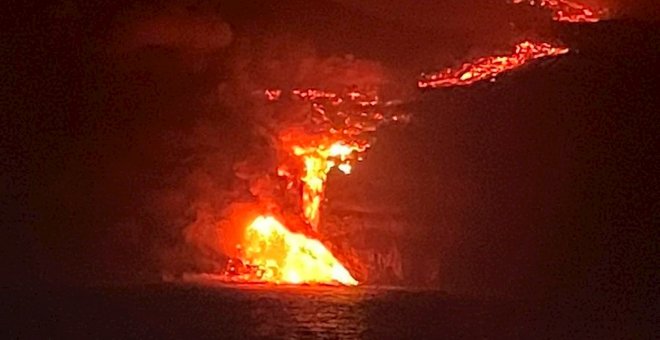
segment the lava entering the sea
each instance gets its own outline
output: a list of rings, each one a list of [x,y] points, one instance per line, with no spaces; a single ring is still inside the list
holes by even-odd
[[[332,284],[355,285],[359,283],[322,242],[319,228],[326,184],[330,171],[335,168],[345,174],[350,174],[355,162],[362,160],[373,139],[372,134],[380,124],[391,121],[405,121],[408,116],[391,112],[391,103],[382,103],[374,91],[361,92],[354,88],[341,93],[312,89],[294,89],[284,96],[282,90],[270,89],[263,92],[267,101],[275,103],[288,100],[303,101],[309,105],[309,112],[303,122],[284,129],[278,133],[279,166],[273,170],[285,189],[289,201],[295,201],[294,205],[287,205],[283,202],[267,202],[270,210],[286,213],[274,214],[268,212],[261,214],[247,226],[240,243],[236,245],[236,254],[227,265],[225,277],[232,282],[262,282],[296,284]],[[290,222],[300,227],[300,232],[294,232],[286,226]],[[279,221],[274,215],[280,218],[286,216],[294,221]]]
[[[530,61],[541,58],[561,55],[569,52],[568,47],[558,46],[554,46],[548,43],[541,42],[523,41],[515,46],[515,51],[511,54],[507,55],[491,56],[479,58],[472,62],[466,63],[456,68],[449,68],[430,74],[422,74],[418,82],[418,88],[433,88],[469,85],[482,80],[493,79],[497,76],[503,73],[517,68]]]
[[[257,281],[280,283],[298,284],[303,283],[320,283],[329,284],[336,283],[353,286],[359,284],[349,272],[320,241],[300,233],[293,233],[273,217],[264,215],[256,218],[246,229],[244,243],[239,248],[241,259],[231,259],[226,271],[234,281],[253,282]]]

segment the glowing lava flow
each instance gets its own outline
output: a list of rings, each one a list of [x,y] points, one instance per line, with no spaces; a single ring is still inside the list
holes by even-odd
[[[304,173],[300,179],[303,183],[302,200],[303,213],[306,219],[315,231],[318,231],[318,226],[320,219],[320,206],[324,197],[325,185],[329,171],[334,167],[336,167],[345,174],[350,174],[352,168],[350,156],[355,152],[362,152],[366,150],[367,145],[361,146],[356,143],[347,144],[341,140],[330,145],[321,145],[313,147],[309,147],[293,146],[293,153],[294,155],[302,158],[305,167]]]
[[[345,174],[351,173],[354,162],[361,160],[363,155],[370,148],[369,133],[376,131],[377,126],[383,122],[405,120],[406,116],[393,114],[387,115],[382,110],[386,105],[381,104],[377,96],[368,94],[352,89],[343,94],[313,89],[301,90],[297,89],[292,91],[292,95],[297,99],[311,102],[310,122],[313,128],[305,130],[295,129],[285,132],[279,137],[283,144],[282,149],[287,150],[288,157],[278,168],[278,175],[287,179],[289,189],[301,186],[301,204],[304,218],[316,233],[320,222],[320,209],[323,201],[327,176],[331,169],[335,167]],[[275,100],[267,94],[275,92],[271,90],[266,92],[268,100]]]
[[[264,281],[268,282],[297,284],[306,283],[337,283],[353,286],[359,284],[348,271],[321,242],[299,233],[293,233],[273,217],[269,216],[258,216],[248,227],[245,232],[243,250],[244,250],[242,266],[256,269],[251,271],[243,271],[242,281]],[[230,270],[238,271],[236,264],[232,262]]]
[[[564,0],[512,0],[514,4],[527,3],[531,5],[531,6],[538,5],[543,8],[550,10],[553,14],[552,19],[556,21],[577,23],[582,22],[598,22],[601,18],[603,14],[602,11],[597,11],[585,5],[575,2]]]
[[[550,56],[557,56],[563,54],[568,53],[569,49],[565,47],[554,46],[548,43],[537,43],[529,41],[525,41],[516,45],[515,52],[509,55],[483,57],[454,69],[450,68],[431,74],[422,74],[418,82],[418,88],[431,88],[469,85],[482,80],[491,79],[504,72],[512,70],[519,67],[532,60]]]
[[[309,103],[309,114],[302,123],[292,126],[279,132],[279,163],[276,175],[286,183],[287,197],[294,197],[300,210],[287,205],[288,213],[299,213],[299,220],[279,221],[270,214],[261,215],[251,222],[246,229],[241,242],[237,246],[237,255],[228,262],[225,273],[227,280],[234,282],[262,282],[296,284],[311,283],[354,285],[359,284],[350,273],[322,243],[311,235],[319,236],[318,229],[328,174],[334,167],[346,174],[351,173],[354,162],[359,161],[370,146],[370,135],[381,122],[408,120],[406,115],[387,114],[385,108],[392,107],[391,103],[382,104],[376,95],[359,92],[354,88],[340,94],[316,89],[292,90],[290,99]],[[266,98],[270,103],[286,99],[282,90],[272,89],[264,92]],[[297,222],[308,229],[304,234],[291,232],[284,224]]]

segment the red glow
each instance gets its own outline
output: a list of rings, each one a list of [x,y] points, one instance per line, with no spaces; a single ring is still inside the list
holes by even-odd
[[[529,41],[525,41],[516,45],[515,50],[512,54],[506,55],[491,56],[479,58],[472,62],[466,63],[456,68],[449,68],[430,74],[422,74],[418,82],[418,88],[431,88],[469,85],[482,80],[492,79],[500,74],[517,68],[532,60],[545,57],[562,55],[569,52],[569,48],[558,46],[554,46],[548,43],[537,43]]]

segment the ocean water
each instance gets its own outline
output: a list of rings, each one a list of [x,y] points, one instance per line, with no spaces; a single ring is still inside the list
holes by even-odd
[[[540,308],[523,302],[471,299],[453,297],[439,291],[402,289],[378,287],[308,287],[252,285],[227,285],[211,283],[163,283],[161,284],[107,288],[64,288],[14,292],[3,304],[9,314],[5,319],[5,330],[11,338],[145,338],[300,339],[422,339],[455,338],[489,339],[505,338],[552,337],[565,335],[561,318]]]

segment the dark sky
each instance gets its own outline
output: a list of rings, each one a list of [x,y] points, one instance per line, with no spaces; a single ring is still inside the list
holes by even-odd
[[[181,250],[182,230],[190,216],[189,201],[231,188],[232,165],[250,154],[255,138],[251,131],[255,118],[216,98],[238,91],[237,57],[248,56],[241,72],[257,71],[271,50],[252,49],[275,41],[273,50],[295,61],[309,45],[319,58],[350,53],[382,64],[403,89],[414,119],[408,126],[384,129],[367,161],[355,170],[354,185],[399,207],[413,226],[403,251],[408,259],[429,258],[440,268],[442,289],[464,294],[548,297],[557,294],[623,300],[637,308],[650,308],[652,301],[644,298],[657,283],[658,147],[658,23],[619,21],[587,26],[541,24],[537,33],[529,22],[508,25],[528,14],[490,4],[484,12],[448,1],[435,6],[365,5],[345,6],[345,2],[206,3],[168,12],[167,7],[122,1],[109,4],[93,1],[40,7],[16,4],[3,35],[2,106],[2,226],[8,230],[5,281],[74,283],[157,280],[163,265],[176,262],[180,269],[191,264]],[[557,37],[577,51],[557,60],[538,63],[490,84],[420,93],[413,90],[416,73],[506,46],[526,34]],[[167,38],[149,35],[167,26]],[[422,268],[413,266],[407,269],[412,278]],[[294,40],[288,48],[278,42]],[[255,45],[241,45],[247,39]]]
[[[411,2],[393,0],[371,1],[360,1],[336,0],[341,3],[384,18],[429,26],[447,25],[452,26],[461,26],[466,23],[482,23],[494,20],[497,16],[507,15],[497,10],[503,5],[507,5],[507,1],[472,0],[468,1],[452,1],[448,0],[440,1],[426,0]],[[650,0],[587,0],[579,2],[594,8],[606,8],[617,17],[630,17],[650,19],[657,19],[660,14],[657,4]]]

